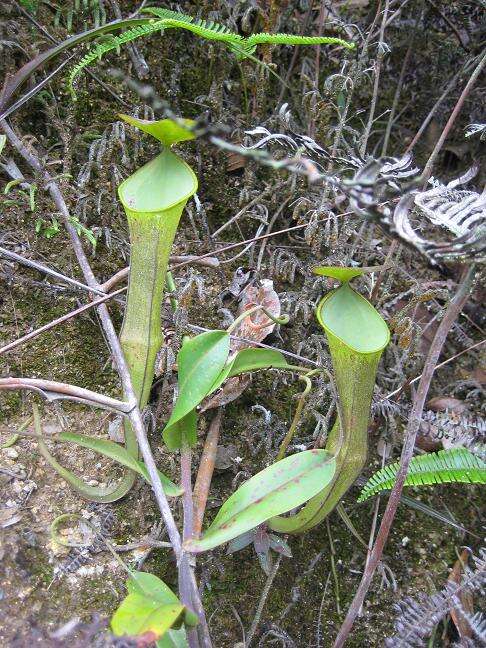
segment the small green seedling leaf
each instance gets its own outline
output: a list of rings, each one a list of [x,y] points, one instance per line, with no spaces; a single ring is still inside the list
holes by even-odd
[[[131,576],[127,581],[126,585],[129,594],[138,594],[152,599],[158,601],[161,605],[168,604],[179,604],[179,599],[165,583],[159,578],[153,574],[145,572],[134,571]],[[162,638],[157,641],[157,648],[188,648],[186,633],[184,628],[177,629],[171,628]],[[188,625],[192,625],[193,617],[193,613],[187,610],[183,621]]]
[[[108,440],[85,436],[69,432],[63,432],[58,437],[60,441],[70,442],[97,452],[114,460],[138,473],[150,484],[150,477],[144,463],[135,459],[124,447]],[[184,492],[181,488],[173,483],[166,475],[159,471],[159,475],[166,495],[172,497],[179,496]]]
[[[213,522],[200,539],[191,539],[185,542],[185,550],[196,553],[208,550],[227,542],[275,516],[286,512],[302,504],[314,496],[332,480],[336,466],[334,457],[324,450],[308,450],[288,457],[268,467],[247,481],[224,503]]]
[[[149,632],[154,633],[156,640],[164,636],[173,625],[181,621],[185,608],[180,603],[162,604],[158,601],[136,593],[132,593],[127,596],[113,615],[111,622],[111,627],[115,635],[119,636],[128,635],[141,635]]]
[[[210,392],[216,380],[222,371],[228,358],[230,338],[226,331],[215,330],[203,333],[184,343],[177,357],[179,394],[170,418],[163,432],[164,440],[173,449],[176,442],[177,436],[171,428],[189,414]]]
[[[179,142],[195,139],[195,135],[191,129],[195,124],[194,120],[182,118],[178,121],[170,119],[155,120],[157,121],[139,119],[125,114],[119,114],[118,116],[125,121],[135,127],[151,135],[158,140],[165,146],[171,146]]]

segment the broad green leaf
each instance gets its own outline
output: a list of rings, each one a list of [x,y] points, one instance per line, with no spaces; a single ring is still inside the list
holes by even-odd
[[[117,115],[125,121],[135,127],[151,135],[167,147],[179,142],[195,139],[194,133],[190,130],[195,124],[194,120],[181,118],[178,122],[171,119],[153,120],[143,120],[124,114]]]
[[[85,436],[69,432],[63,432],[58,437],[60,441],[69,442],[92,450],[110,458],[140,474],[150,484],[150,477],[144,463],[131,456],[124,447],[108,440]],[[166,476],[162,472],[158,471],[166,495],[173,497],[181,495],[183,491],[180,487],[176,485]]]
[[[343,283],[347,282],[353,278],[362,275],[364,271],[360,268],[346,267],[320,266],[312,269],[314,274],[331,277],[337,279]]]
[[[179,394],[171,415],[163,432],[164,440],[171,437],[171,427],[192,411],[205,397],[210,391],[217,378],[223,369],[229,355],[229,334],[225,331],[216,330],[203,333],[184,343],[177,357]]]
[[[247,481],[224,503],[213,522],[200,539],[191,539],[185,542],[185,550],[196,553],[211,549],[227,542],[275,516],[286,512],[302,504],[314,496],[332,480],[336,466],[334,457],[324,450],[308,450],[288,457],[268,467]]]
[[[316,313],[319,322],[327,333],[332,335],[354,351],[363,354],[375,353],[382,350],[388,344],[390,336],[389,330],[385,322],[370,302],[350,287],[348,283],[344,283],[341,287],[325,296],[318,305]]]
[[[286,368],[290,366],[281,352],[272,349],[258,348],[248,348],[238,352],[227,377],[231,377],[245,372],[249,372],[265,368]]]
[[[139,635],[149,632],[153,632],[158,638],[162,637],[172,626],[181,620],[185,607],[179,603],[162,604],[158,601],[137,593],[130,593],[122,602],[114,614],[111,620],[111,627],[115,635],[119,636],[126,635]]]
[[[175,451],[181,448],[184,442],[190,447],[194,447],[197,443],[197,414],[195,409],[194,409],[170,426],[163,430],[163,436],[165,444],[170,451]]]

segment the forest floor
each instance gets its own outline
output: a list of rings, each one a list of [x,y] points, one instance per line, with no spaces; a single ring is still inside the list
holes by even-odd
[[[150,539],[165,540],[150,487],[142,479],[122,501],[99,506],[82,500],[39,454],[35,439],[26,436],[7,443],[31,413],[32,396],[22,392],[0,392],[0,645],[7,646],[49,645],[48,635],[73,618],[89,622],[95,614],[108,619],[125,594],[125,571],[101,543],[82,550],[66,548],[50,536],[51,523],[62,514],[77,513],[102,526],[112,542],[139,546],[119,554],[130,567],[141,566],[177,589],[175,562],[168,548],[149,548]],[[141,102],[137,95],[103,74],[127,107],[108,95],[93,79],[82,80],[77,102],[72,102],[60,77],[11,118],[16,129],[50,164],[51,173],[73,176],[61,182],[74,214],[99,237],[95,250],[83,239],[96,275],[102,282],[127,265],[129,252],[126,222],[113,190],[119,180],[151,156],[156,147],[128,130],[122,141],[112,131],[118,111],[131,112]],[[264,341],[317,362],[328,355],[313,309],[318,296],[308,269],[314,264],[344,265],[351,260],[363,266],[383,265],[392,241],[380,228],[347,218],[317,237],[287,234],[253,246],[243,256],[217,268],[185,268],[175,275],[181,313],[174,319],[167,303],[162,318],[169,346],[175,354],[188,324],[219,329],[228,307],[235,315],[238,302],[223,299],[241,267],[261,279],[270,278],[291,321]],[[429,514],[400,503],[382,562],[347,645],[351,648],[380,647],[393,632],[393,605],[405,596],[442,589],[464,545],[478,551],[484,531],[481,486],[446,485],[406,492],[429,509]],[[262,615],[257,636],[263,646],[329,647],[338,630],[361,579],[367,552],[335,511],[327,521],[303,535],[288,538],[293,558],[282,557]],[[315,205],[304,181],[198,142],[183,148],[183,154],[198,174],[200,208],[190,205],[181,223],[174,247],[174,254],[201,254],[252,236],[281,207],[275,230],[303,221]],[[258,74],[246,73],[249,102],[245,107],[242,78],[215,45],[210,45],[210,66],[205,61],[208,46],[184,34],[171,34],[162,40],[148,40],[140,45],[150,70],[148,82],[182,114],[193,118],[206,109],[232,128],[233,141],[242,143],[244,131],[264,123],[270,128],[280,89],[277,82],[268,80],[263,103]],[[387,320],[412,319],[408,342],[396,328],[378,377],[375,403],[419,374],[434,331],[463,270],[456,264],[445,276],[413,250],[400,249],[375,304]],[[235,490],[235,485],[270,464],[291,420],[301,385],[275,372],[255,375],[241,397],[225,406],[219,461],[211,488],[208,516]],[[94,311],[88,311],[4,355],[0,360],[0,377],[19,376],[65,381],[116,397],[121,389]],[[267,578],[252,547],[228,556],[222,548],[198,557],[198,574],[215,647],[239,645],[252,622]],[[42,185],[16,157],[29,182],[36,184],[35,205],[18,185],[1,198],[0,245],[77,278],[81,277],[63,226],[50,237],[49,227],[56,227],[56,212]],[[83,304],[85,295],[35,271],[0,259],[0,347]],[[486,375],[479,350],[464,354],[437,371],[428,397],[453,397],[465,403],[469,422],[482,416],[482,390]],[[406,388],[391,413],[375,405],[369,438],[369,459],[363,475],[367,478],[383,464],[398,459],[413,392]],[[116,438],[116,416],[65,402],[42,405],[42,424],[46,436],[62,430]],[[48,46],[45,37],[7,1],[0,10],[1,38],[17,41],[19,48],[3,45],[2,76]],[[49,445],[60,462],[92,485],[104,485],[120,474],[109,460],[73,445]],[[447,342],[440,360],[453,356],[483,338],[482,290],[477,287]],[[160,425],[166,418],[173,378],[162,372],[151,402],[158,419],[149,436],[158,465],[177,482],[177,463],[160,442]],[[311,99],[315,104],[298,106],[304,68],[299,57],[291,79],[290,108],[303,120],[313,114],[315,140],[329,146],[326,98]],[[473,144],[465,148],[460,124],[455,141],[436,172],[449,181],[485,154]],[[293,445],[311,447],[319,421],[332,401],[325,391],[311,400]],[[376,499],[357,505],[358,487],[352,487],[342,503],[357,532],[368,542]],[[414,114],[409,106],[391,144],[398,154],[401,139],[410,141],[433,102],[427,88]],[[391,105],[404,46],[396,31],[389,30],[394,59],[386,73],[380,107]],[[66,36],[64,13],[57,27],[54,5],[40,2],[35,18],[59,39]],[[430,130],[444,125],[453,99],[438,114],[417,152],[418,164],[424,163],[437,136]],[[106,132],[106,141],[83,187],[72,190],[93,145]],[[458,635],[451,622],[438,627],[434,646],[451,645]],[[211,235],[252,200],[255,204],[217,238]],[[373,14],[375,3],[361,2],[355,10],[360,21]],[[201,450],[212,412],[201,419],[196,457]],[[358,88],[356,102],[369,107],[370,83]],[[123,300],[109,307],[116,326],[122,324]],[[328,74],[339,72],[339,56],[321,63]],[[207,9],[207,3],[186,3],[187,14]],[[115,64],[133,71],[126,50]],[[293,52],[277,61],[284,75]],[[469,104],[464,115],[465,125],[477,117]],[[444,64],[442,83],[456,70]],[[441,415],[427,409],[436,426],[442,424]],[[122,2],[124,15],[134,9],[134,3]],[[83,19],[74,15],[75,30],[83,29]],[[402,105],[414,94],[405,87]],[[174,504],[176,519],[181,520],[180,505]],[[2,173],[2,188],[10,180]],[[430,301],[419,299],[428,290]]]

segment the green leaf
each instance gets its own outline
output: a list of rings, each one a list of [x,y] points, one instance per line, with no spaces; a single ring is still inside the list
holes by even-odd
[[[146,572],[134,571],[126,584],[129,594],[133,593],[145,596],[158,601],[161,605],[166,604],[179,604],[179,599],[165,583],[159,578],[153,574]],[[157,648],[188,648],[188,645],[185,628],[171,629],[160,639],[156,642]]]
[[[179,603],[166,604],[162,604],[158,601],[137,593],[130,593],[123,601],[112,617],[111,626],[114,634],[118,636],[127,635],[139,635],[149,632],[153,632],[158,638],[162,637],[175,624],[180,620],[184,612],[184,606]]]
[[[446,483],[475,483],[486,484],[486,463],[466,449],[461,447],[426,454],[412,458],[404,484],[406,486],[417,486]],[[376,472],[368,481],[361,493],[358,502],[363,501],[383,490],[389,489],[393,487],[401,462],[396,462]]]
[[[137,594],[151,598],[163,604],[179,603],[179,599],[174,593],[160,578],[153,574],[147,572],[137,571],[132,571],[130,578],[126,581],[126,586],[129,594]]]
[[[249,372],[265,368],[288,368],[289,365],[281,352],[272,349],[256,348],[248,348],[238,352],[229,372],[228,377],[235,376],[245,372]]]
[[[329,277],[334,278],[344,283],[348,282],[353,278],[364,274],[364,272],[361,268],[347,267],[318,266],[312,269],[312,272],[315,274]]]
[[[163,432],[163,437],[167,447],[171,451],[175,451],[181,448],[185,442],[190,447],[194,447],[197,443],[197,414],[195,408],[186,415],[167,428]]]
[[[87,448],[110,458],[140,474],[149,484],[151,483],[149,474],[144,463],[135,459],[125,448],[113,442],[108,440],[85,436],[69,432],[63,432],[57,437],[60,441],[73,443],[80,446]],[[162,472],[158,471],[166,495],[172,497],[179,496],[184,492],[181,488],[175,484],[166,476]]]
[[[266,368],[287,368],[290,366],[286,361],[282,353],[276,350],[259,348],[251,348],[238,351],[234,357],[227,363],[211,388],[210,393],[216,391],[223,383],[227,379],[244,373]]]
[[[176,143],[189,140],[195,139],[195,136],[191,129],[195,126],[195,121],[190,119],[181,119],[177,121],[171,119],[153,120],[144,120],[120,113],[118,116],[125,121],[135,127],[151,135],[166,146],[171,146]]]
[[[210,392],[213,385],[223,369],[228,357],[230,337],[226,331],[215,330],[203,333],[184,343],[177,357],[179,394],[170,418],[163,432],[165,443],[168,439],[171,444],[174,435],[170,428],[176,423],[188,415],[205,397]]]
[[[320,302],[316,311],[317,319],[328,335],[332,335],[338,340],[360,354],[367,354],[379,352],[388,344],[390,336],[389,330],[385,322],[370,302],[350,287],[348,283],[344,283],[341,287],[327,294]]]
[[[332,480],[336,466],[334,457],[324,450],[308,450],[288,457],[270,466],[248,480],[224,503],[213,522],[200,539],[191,539],[185,542],[185,550],[196,553],[204,551],[225,543],[275,516],[286,512],[302,504],[314,496]]]

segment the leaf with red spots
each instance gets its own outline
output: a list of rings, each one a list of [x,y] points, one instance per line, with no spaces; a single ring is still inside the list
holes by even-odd
[[[275,516],[289,511],[299,506],[311,498],[330,483],[334,475],[336,466],[334,457],[324,450],[308,450],[288,457],[268,467],[245,482],[222,506],[213,522],[200,539],[190,539],[185,544],[185,550],[196,553],[208,550],[227,542]]]

